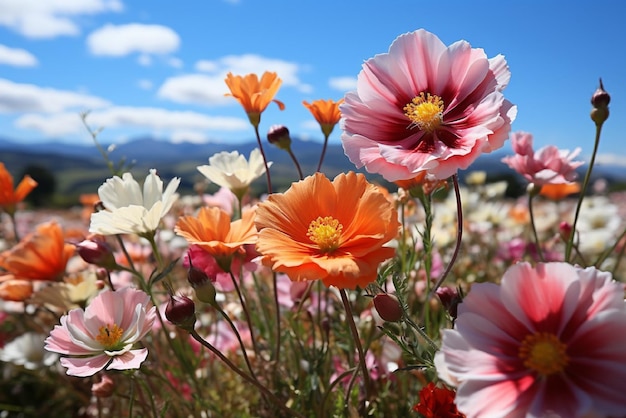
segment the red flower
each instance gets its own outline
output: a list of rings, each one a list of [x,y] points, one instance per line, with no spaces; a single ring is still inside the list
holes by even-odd
[[[414,406],[413,410],[419,413],[426,418],[465,418],[465,415],[458,411],[454,401],[455,395],[454,391],[444,387],[438,387],[432,382],[422,388],[419,394],[420,399],[419,403]]]

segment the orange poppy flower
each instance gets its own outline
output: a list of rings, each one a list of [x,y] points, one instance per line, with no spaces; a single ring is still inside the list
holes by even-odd
[[[229,214],[220,208],[216,207],[202,207],[196,217],[192,216],[181,217],[176,224],[175,232],[186,239],[189,243],[197,245],[213,256],[224,271],[230,271],[230,263],[235,255],[245,255],[244,244],[255,244],[257,239],[257,232],[253,222],[254,218],[254,210],[244,210],[241,219],[232,222]]]
[[[316,100],[311,103],[304,101],[302,102],[304,106],[308,108],[308,109],[320,125],[323,133],[327,138],[333,130],[335,125],[339,122],[341,115],[339,108],[339,105],[343,103],[345,99],[341,99],[336,102],[332,100]]]
[[[553,200],[561,200],[566,197],[573,194],[580,192],[581,189],[579,184],[574,182],[575,183],[551,184],[546,184],[541,187],[539,194]]]
[[[326,286],[354,289],[358,286],[363,287],[375,281],[379,263],[394,256],[395,249],[382,246],[397,236],[399,226],[397,211],[376,186],[368,183],[364,175],[352,172],[339,174],[332,182],[320,172],[294,184],[284,194],[273,194],[264,202],[259,204],[255,221],[259,234],[257,249],[261,254],[263,262],[275,271],[287,274],[292,281],[322,280]]]
[[[11,215],[15,213],[15,208],[16,204],[24,200],[25,197],[37,186],[37,182],[28,175],[25,176],[14,191],[14,185],[13,178],[6,168],[4,164],[0,162],[0,208],[4,209],[7,213]]]
[[[229,72],[226,77],[225,81],[231,93],[227,93],[224,95],[234,97],[239,101],[248,115],[250,121],[255,128],[259,125],[261,113],[266,109],[270,102],[275,102],[281,111],[285,109],[283,102],[273,99],[282,83],[282,81],[275,72],[266,72],[262,75],[260,81],[257,75],[252,73],[244,76],[234,75]]]
[[[26,236],[14,247],[0,254],[0,266],[15,276],[15,279],[32,280],[53,281],[61,279],[65,271],[68,259],[74,254],[75,249],[74,245],[65,242],[63,232],[58,222],[52,221],[37,226],[36,231]]]
[[[0,276],[0,299],[7,301],[22,302],[29,298],[33,294],[34,290],[32,281],[27,280],[17,279],[11,274]]]

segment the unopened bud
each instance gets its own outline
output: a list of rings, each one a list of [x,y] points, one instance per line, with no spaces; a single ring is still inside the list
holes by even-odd
[[[276,146],[281,149],[285,150],[289,150],[292,142],[289,131],[287,127],[282,125],[274,125],[269,128],[267,136],[268,142]]]
[[[565,221],[562,221],[559,225],[559,231],[560,235],[564,241],[568,241],[570,239],[572,232],[572,225]]]
[[[115,386],[114,382],[110,376],[103,374],[100,382],[93,384],[91,390],[92,394],[98,398],[104,398],[111,397],[113,394]]]
[[[403,311],[398,298],[394,295],[386,293],[381,293],[374,296],[373,300],[374,306],[381,318],[386,321],[391,322],[397,322],[401,320],[403,315]]]
[[[212,305],[216,303],[216,290],[213,284],[213,282],[205,272],[198,268],[191,266],[188,271],[187,277],[188,281],[195,291],[198,300]]]
[[[436,293],[440,300],[443,306],[449,314],[451,318],[456,319],[458,311],[458,304],[462,302],[462,299],[456,289],[449,287],[441,287],[436,290]]]
[[[184,295],[171,295],[170,300],[165,310],[165,316],[168,320],[170,322],[179,327],[188,331],[192,331],[196,322],[195,307],[194,301]]]
[[[100,239],[86,239],[76,245],[76,249],[79,256],[86,262],[110,270],[117,270],[117,264],[111,247],[104,241]]]
[[[601,125],[609,116],[609,110],[608,106],[610,102],[610,95],[605,91],[603,85],[601,78],[599,81],[599,86],[592,96],[591,103],[593,107],[590,114],[591,118],[597,125]]]

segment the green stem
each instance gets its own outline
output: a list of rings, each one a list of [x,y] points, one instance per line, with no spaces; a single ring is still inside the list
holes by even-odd
[[[229,273],[233,282],[235,289],[240,301],[241,306],[249,328],[250,336],[255,354],[258,355],[259,353],[258,349],[254,335],[254,329],[250,314],[246,303],[245,302],[240,286],[239,286],[235,277],[233,273],[229,269]]]
[[[325,134],[325,137],[323,146],[318,165],[316,171],[320,173],[321,169],[327,148],[327,146],[329,138],[329,134]]]
[[[222,361],[227,367],[260,390],[272,403],[283,411],[293,416],[301,418],[305,418],[305,416],[289,408],[267,388],[254,378],[243,371],[234,364],[217,349],[212,345],[206,341],[194,330],[189,333],[194,339],[208,349]]]
[[[299,176],[300,180],[303,180],[303,174],[299,163],[296,157],[291,148],[290,146],[287,150],[287,151],[295,165],[297,169]]]
[[[537,253],[542,263],[546,261],[545,260],[541,246],[541,243],[538,237],[534,216],[533,206],[532,202],[537,193],[534,190],[529,193],[528,202],[528,206],[530,219],[531,227],[536,246]]]
[[[266,175],[267,181],[267,190],[268,194],[272,194],[272,185],[270,172],[268,162],[262,145],[261,138],[259,133],[258,124],[253,126],[255,127],[254,128],[256,137],[260,152],[262,156],[265,168]]]
[[[594,145],[589,165],[586,172],[577,204],[574,217],[573,223],[571,227],[572,231],[566,246],[564,261],[569,262],[573,244],[574,234],[575,236],[576,227],[582,205],[590,180],[591,175],[598,149],[601,135],[601,131],[603,123],[597,123],[595,136]]]
[[[359,357],[359,363],[362,371],[365,391],[365,400],[369,402],[370,396],[370,378],[365,359],[365,355],[356,326],[353,315],[349,299],[346,293],[345,289],[341,288],[340,293],[346,314],[347,320],[356,346]]]
[[[463,215],[460,191],[458,179],[458,174],[454,174],[452,177],[455,194],[457,210],[457,233],[455,249],[445,271],[435,284],[429,293],[427,301],[429,301],[437,290],[445,280],[450,272],[459,254],[462,241],[463,225]]]
[[[212,305],[217,308],[218,311],[227,322],[230,326],[238,341],[245,361],[249,371],[252,376],[256,379],[256,376],[250,362],[247,352],[246,348],[243,342],[240,334],[235,325],[227,314],[223,310],[218,304]]]

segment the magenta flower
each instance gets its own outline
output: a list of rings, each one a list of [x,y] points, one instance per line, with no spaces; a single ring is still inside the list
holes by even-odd
[[[364,63],[357,82],[357,90],[346,95],[344,104],[339,107],[342,113],[341,127],[344,131],[341,138],[346,155],[359,168],[365,166],[368,172],[379,173],[389,181],[412,179],[422,172],[434,175],[438,179],[444,179],[467,167],[482,153],[500,148],[508,136],[511,122],[515,119],[517,110],[503,95],[502,91],[508,83],[510,75],[505,59],[501,54],[489,60],[482,49],[475,49],[463,40],[446,47],[435,35],[423,29],[399,36],[391,45],[388,53],[377,55]]]
[[[512,147],[516,155],[504,157],[502,161],[514,170],[523,176],[530,182],[538,186],[542,186],[548,184],[564,184],[571,183],[577,176],[576,169],[585,163],[582,161],[572,161],[580,153],[581,149],[577,148],[571,152],[567,150],[560,150],[554,146],[546,146],[540,149],[535,152],[532,147],[533,137],[530,133],[522,132],[516,132],[511,135]]]
[[[468,417],[580,417],[586,415],[623,417],[626,413],[622,384],[626,379],[626,310],[623,287],[611,279],[611,275],[591,267],[584,269],[560,262],[538,264],[535,268],[527,263],[518,263],[506,270],[500,285],[489,283],[475,284],[459,307],[454,330],[443,330],[443,345],[435,360],[441,378],[458,385],[456,405]]]
[[[95,297],[85,310],[74,309],[60,319],[61,325],[56,325],[45,342],[46,350],[70,356],[61,358],[61,364],[68,369],[66,374],[81,377],[90,376],[105,368],[120,370],[139,368],[147,356],[147,348],[132,349],[133,345],[139,341],[149,332],[156,317],[156,308],[150,305],[150,298],[145,292],[131,288],[125,288],[115,291],[106,290]]]

